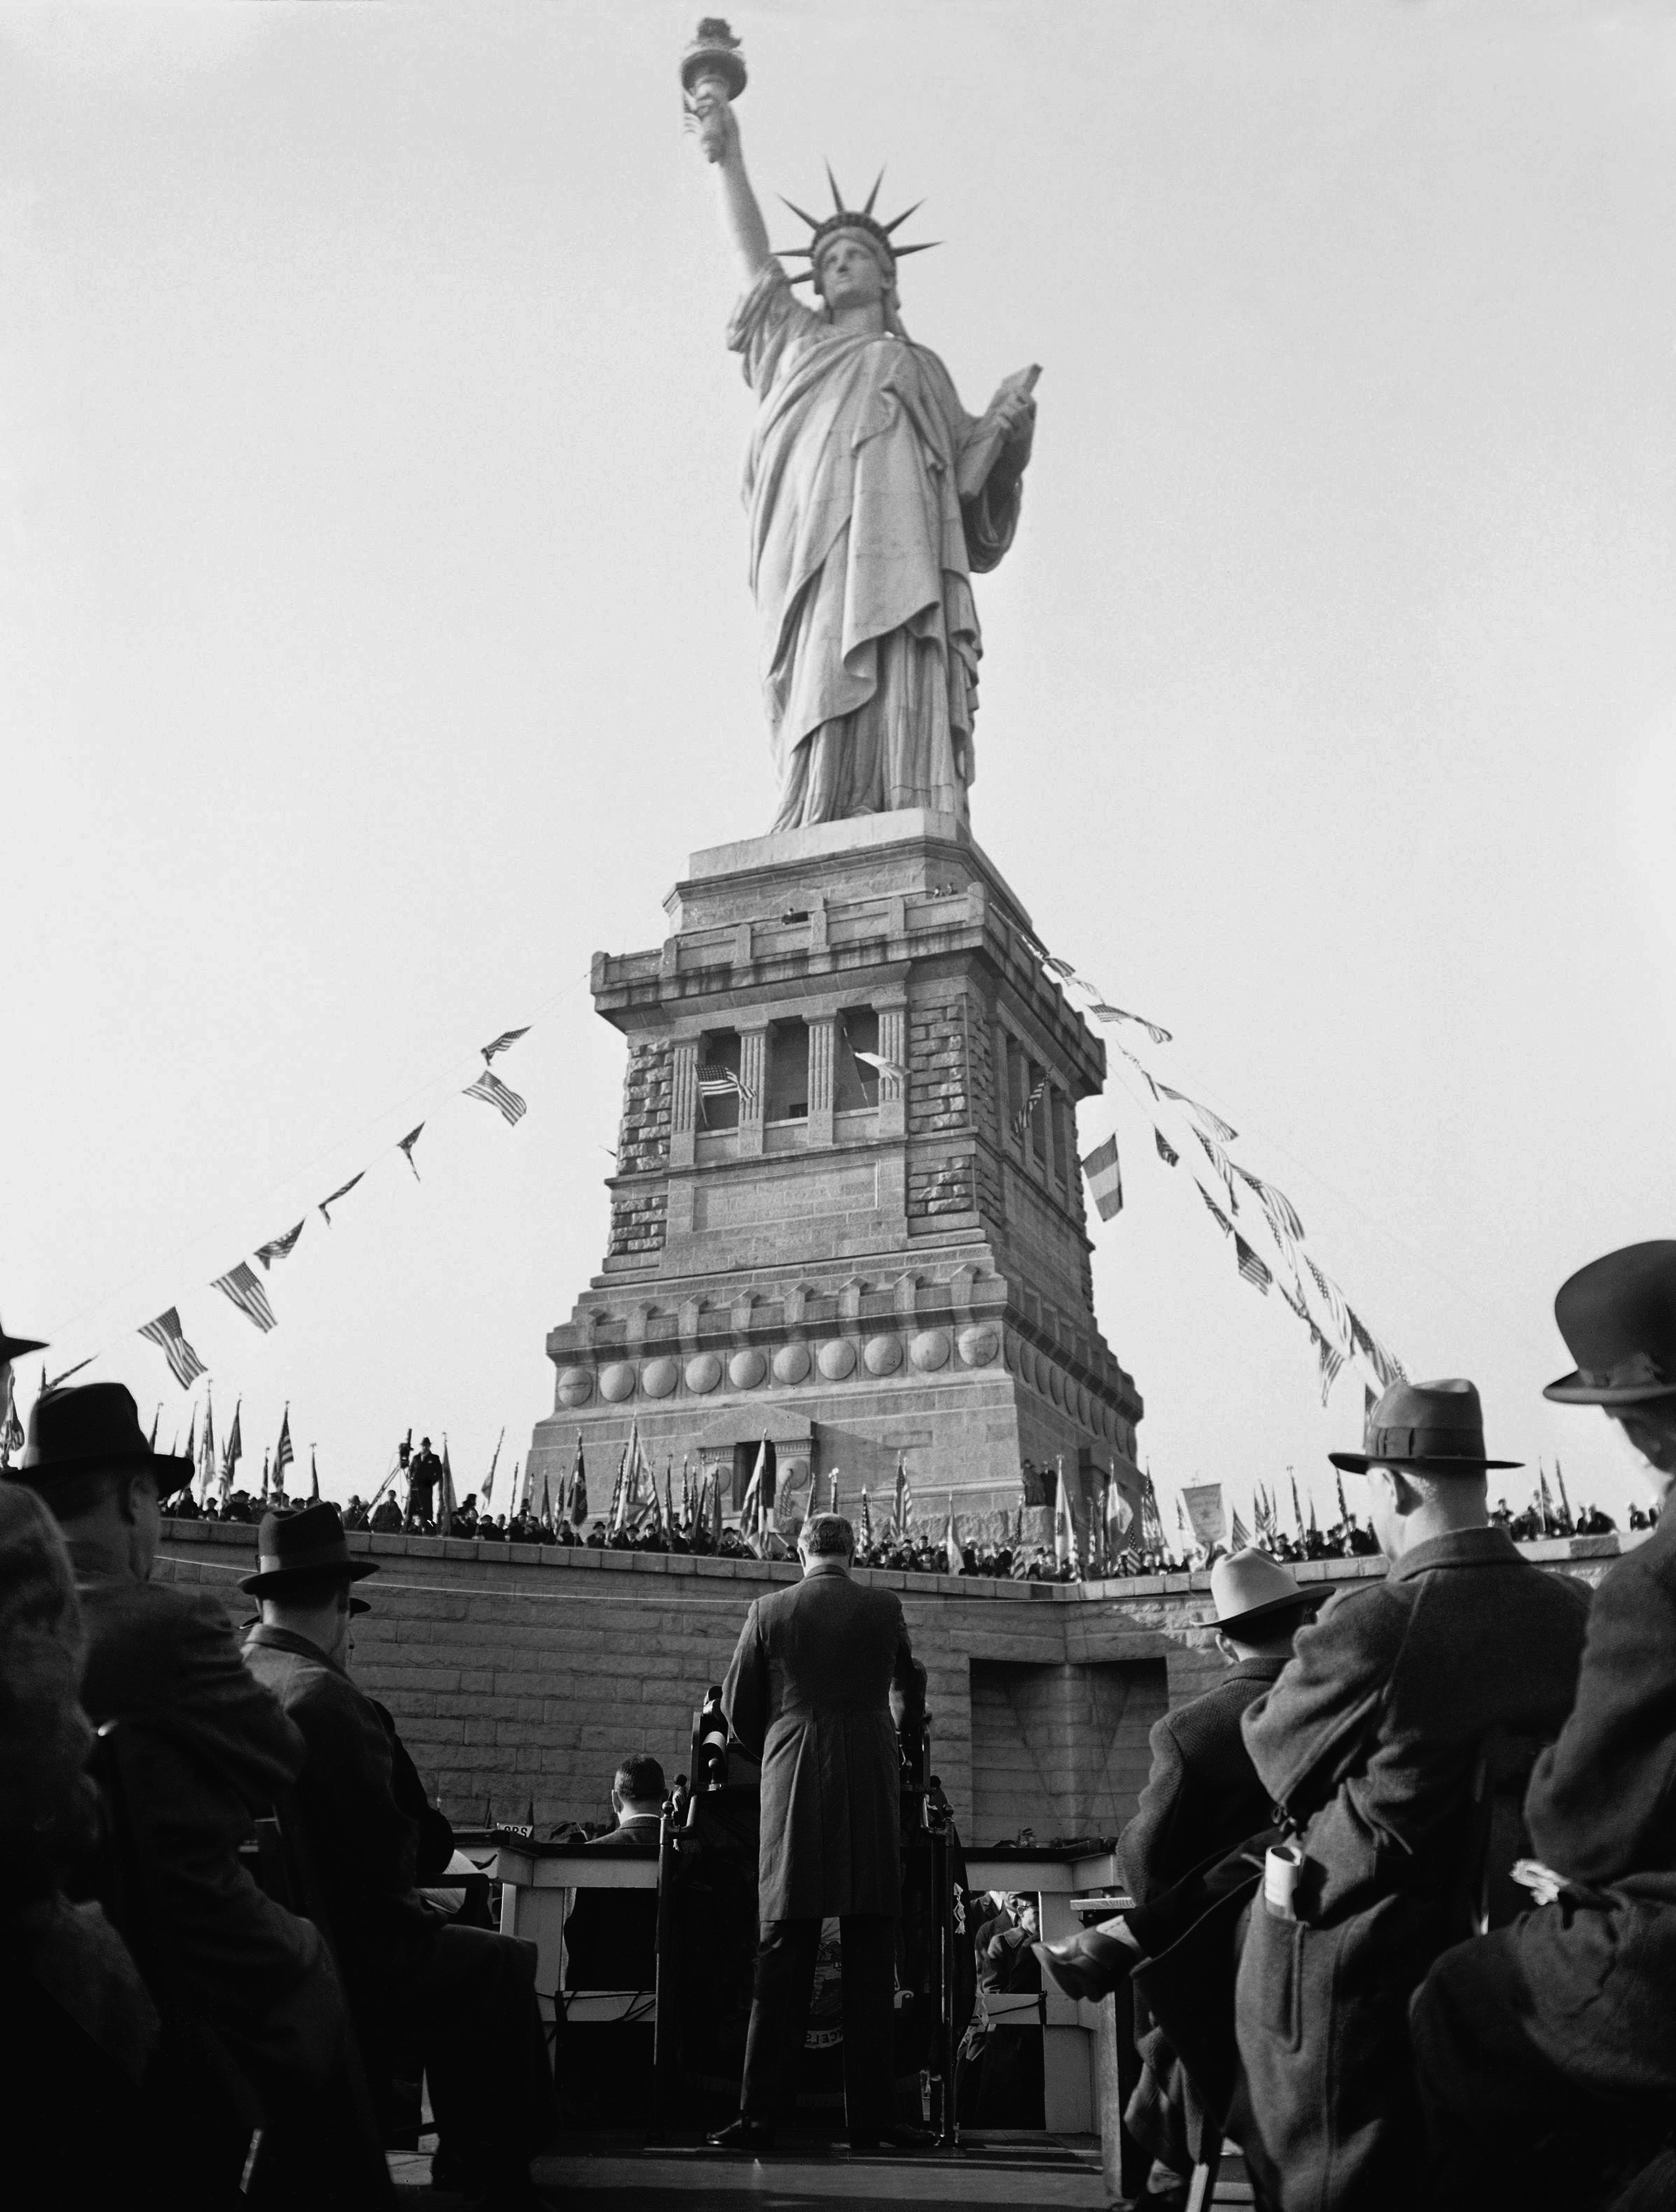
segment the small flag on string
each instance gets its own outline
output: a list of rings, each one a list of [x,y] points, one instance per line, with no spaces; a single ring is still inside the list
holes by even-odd
[[[1101,1219],[1108,1221],[1122,1209],[1123,1194],[1116,1138],[1114,1134],[1082,1160],[1081,1167]]]
[[[306,1216],[289,1232],[261,1246],[254,1255],[266,1272],[276,1261],[288,1256],[302,1233],[306,1220]]]
[[[1352,1310],[1347,1309],[1352,1342],[1373,1368],[1383,1388],[1388,1389],[1398,1381],[1406,1379],[1406,1370],[1373,1336]]]
[[[489,1044],[481,1048],[485,1065],[489,1065],[498,1054],[505,1050],[529,1032],[530,1024],[501,1033]]]
[[[466,1086],[462,1095],[482,1099],[496,1108],[509,1125],[515,1125],[528,1110],[525,1100],[508,1087],[486,1066],[483,1073],[472,1085]]]
[[[1236,1166],[1235,1171],[1257,1195],[1279,1241],[1302,1242],[1306,1234],[1296,1209],[1282,1192],[1243,1168]]]
[[[1230,1212],[1237,1214],[1239,1208],[1237,1194],[1235,1188],[1231,1163],[1222,1148],[1202,1129],[1195,1128],[1193,1132],[1214,1171],[1222,1182],[1229,1198]]]
[[[1179,1164],[1179,1154],[1169,1144],[1162,1132],[1155,1127],[1155,1143],[1159,1157],[1167,1166],[1173,1168]]]
[[[870,1066],[880,1076],[900,1083],[908,1080],[909,1070],[900,1062],[875,1053],[852,1048],[852,1058]]]
[[[399,1140],[398,1148],[405,1157],[416,1180],[420,1180],[414,1157],[414,1149],[425,1125],[422,1122]]]
[[[1183,1105],[1198,1118],[1225,1145],[1236,1141],[1238,1133],[1218,1115],[1183,1093],[1167,1085],[1160,1085],[1159,1088],[1163,1095]]]
[[[1296,1282],[1290,1290],[1277,1278],[1276,1285],[1278,1295],[1295,1316],[1314,1332],[1315,1326],[1303,1297],[1301,1288]]]
[[[295,1454],[288,1424],[288,1401],[282,1413],[282,1426],[272,1464],[272,1480],[276,1490],[283,1490],[285,1470],[295,1463]]]
[[[1120,1055],[1129,1061],[1139,1072],[1146,1082],[1155,1099],[1160,1096],[1160,1087],[1143,1062],[1126,1047],[1119,1043],[1116,1048]]]
[[[363,1177],[365,1170],[359,1172],[319,1204],[318,1208],[331,1226],[330,1206],[336,1203],[354,1188]]]
[[[1224,1234],[1234,1234],[1233,1224],[1224,1213],[1215,1201],[1195,1178],[1195,1187],[1209,1212]]]
[[[177,1310],[172,1307],[139,1329],[138,1334],[159,1346],[163,1352],[172,1373],[180,1386],[186,1389],[208,1370],[184,1336]]]
[[[1242,1278],[1251,1283],[1266,1296],[1272,1280],[1271,1272],[1259,1255],[1236,1231],[1235,1235],[1237,1270]]]
[[[266,1334],[276,1327],[276,1319],[260,1280],[246,1261],[241,1261],[230,1272],[215,1279],[212,1286],[221,1290],[260,1332]]]
[[[1324,1407],[1327,1403],[1333,1386],[1344,1364],[1344,1357],[1318,1328],[1314,1333],[1320,1366],[1321,1400]]]
[[[1097,1000],[1089,1009],[1096,1018],[1108,1022],[1133,1024],[1143,1028],[1156,1044],[1165,1045],[1172,1042],[1172,1033],[1147,1019]]]

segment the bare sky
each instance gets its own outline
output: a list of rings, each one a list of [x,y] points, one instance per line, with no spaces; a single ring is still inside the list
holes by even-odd
[[[696,6],[471,5],[0,8],[0,703],[9,1068],[0,1155],[0,1314],[163,1406],[164,1443],[187,1407],[136,1325],[173,1303],[259,1462],[285,1402],[331,1495],[373,1486],[406,1427],[448,1434],[463,1488],[478,1482],[503,1423],[510,1460],[552,1398],[543,1341],[600,1262],[622,1047],[589,1008],[589,955],[654,944],[689,852],[765,830],[773,811],[737,489],[750,400],[720,338],[733,287],[701,162],[680,132],[674,65]],[[753,74],[739,113],[760,191],[818,200],[824,158],[946,243],[904,265],[904,317],[978,408],[1005,372],[1041,361],[1041,427],[1014,551],[978,588],[986,636],[974,827],[1054,951],[1176,1034],[1165,1066],[1241,1129],[1240,1158],[1290,1192],[1324,1261],[1414,1373],[1472,1373],[1505,1456],[1562,1455],[1572,1495],[1628,1496],[1606,1423],[1539,1400],[1566,1362],[1549,1310],[1561,1277],[1611,1244],[1672,1231],[1676,754],[1670,211],[1676,191],[1676,20],[1669,6],[1308,0],[809,0],[737,9]],[[1160,1481],[1301,1477],[1329,1504],[1326,1449],[1359,1433],[1360,1386],[1346,1379],[1324,1413],[1303,1330],[1236,1278],[1230,1252],[1118,1086],[1081,1112],[1084,1149],[1118,1128],[1130,1202],[1096,1237],[1100,1317],[1148,1401],[1141,1447]],[[432,1111],[414,1179],[392,1152],[274,1277],[280,1329],[262,1339],[205,1285]],[[538,1026],[499,1067],[531,1103],[516,1130],[458,1096],[483,1041],[525,1020]]]

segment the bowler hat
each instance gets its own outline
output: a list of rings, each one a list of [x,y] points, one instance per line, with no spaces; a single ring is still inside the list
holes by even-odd
[[[1468,1380],[1456,1377],[1416,1383],[1402,1380],[1391,1386],[1368,1413],[1362,1452],[1330,1452],[1330,1463],[1345,1471],[1365,1474],[1370,1466],[1382,1465],[1434,1474],[1477,1475],[1488,1470],[1513,1468],[1524,1464],[1485,1457],[1482,1407],[1476,1386]]]
[[[155,1454],[139,1424],[135,1401],[126,1388],[112,1382],[43,1391],[32,1409],[18,1472],[36,1476],[130,1467],[150,1471],[156,1476],[160,1497],[171,1495],[193,1477],[193,1463],[185,1456]]]
[[[1676,1394],[1676,1242],[1655,1239],[1606,1254],[1575,1273],[1562,1285],[1555,1298],[1556,1322],[1577,1364],[1576,1370],[1545,1387],[1544,1396],[1562,1402],[1628,1406]]]
[[[1321,1604],[1330,1593],[1326,1586],[1306,1591],[1281,1564],[1258,1548],[1248,1547],[1218,1559],[1211,1568],[1211,1595],[1215,1611],[1213,1626],[1225,1632],[1242,1633],[1255,1626],[1275,1623],[1281,1617]]]
[[[46,1348],[46,1340],[13,1338],[0,1325],[0,1362],[10,1361],[31,1352]]]
[[[301,1581],[334,1574],[347,1581],[359,1580],[379,1571],[375,1563],[351,1554],[337,1507],[322,1501],[286,1516],[264,1515],[258,1532],[258,1571],[241,1579],[240,1588],[255,1596],[281,1596]]]

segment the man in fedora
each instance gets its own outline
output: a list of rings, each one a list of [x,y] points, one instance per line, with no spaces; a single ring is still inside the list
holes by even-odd
[[[450,1925],[417,1894],[423,1812],[403,1782],[412,1769],[391,1719],[349,1674],[351,1614],[369,1609],[352,1588],[377,1570],[373,1561],[351,1552],[336,1506],[322,1502],[260,1523],[258,1571],[241,1583],[260,1602],[262,1620],[246,1636],[244,1661],[301,1733],[307,1752],[296,1793],[357,2029],[375,2074],[386,2071],[392,2054],[416,2050],[422,2059],[441,2136],[437,2169],[499,2212],[541,2203],[530,2180],[529,2160],[553,2124],[553,2086],[534,1990],[535,1947],[484,1930]]]
[[[1336,1468],[1367,1477],[1370,1521],[1389,1567],[1386,1577],[1344,1587],[1296,1640],[1292,1662],[1241,1723],[1259,1779],[1296,1842],[1254,1900],[1237,1978],[1236,2028],[1242,2079],[1233,2123],[1262,2200],[1276,2212],[1401,2212],[1420,2200],[1422,2148],[1407,2033],[1408,1997],[1466,1917],[1462,1889],[1479,1757],[1495,1735],[1554,1736],[1570,1707],[1583,1639],[1588,1595],[1579,1584],[1532,1566],[1487,1516],[1486,1471],[1515,1464],[1486,1456],[1479,1395],[1470,1381],[1394,1383],[1369,1412],[1363,1451],[1329,1454]]]
[[[146,1881],[150,1923],[167,1945],[173,1990],[227,2045],[264,2101],[286,2114],[315,2103],[344,2066],[345,2009],[330,1958],[315,1927],[280,1907],[258,1887],[240,1856],[240,1846],[300,1774],[304,1744],[274,1698],[242,1666],[225,1607],[214,1595],[152,1578],[162,1531],[159,1498],[190,1474],[189,1462],[154,1454],[140,1426],[131,1394],[112,1382],[45,1391],[33,1410],[17,1480],[40,1495],[62,1528],[70,1553],[88,1642],[81,1701],[93,1723],[118,1723],[126,1747],[127,1808]]]
[[[1297,1632],[1329,1593],[1327,1584],[1308,1591],[1281,1565],[1257,1548],[1246,1548],[1216,1560],[1211,1577],[1215,1640],[1228,1668],[1218,1684],[1162,1716],[1151,1730],[1151,1768],[1136,1813],[1118,1844],[1126,1887],[1141,1908],[1053,1946],[1035,1946],[1045,1972],[1060,1988],[1075,1997],[1102,1998],[1127,1979],[1140,1959],[1167,1949],[1216,1899],[1221,1884],[1215,1875],[1195,1886],[1187,1878],[1224,1859],[1272,1823],[1272,1807],[1244,1742],[1241,1724],[1246,1709],[1272,1687],[1290,1659]],[[1201,2137],[1204,2102],[1157,2022],[1149,2015],[1137,2034],[1144,2069],[1125,2115],[1126,2124],[1154,2158],[1147,2202],[1183,2203]],[[1213,1948],[1216,1966],[1195,1953],[1192,1970],[1192,2002],[1221,2006],[1224,2021],[1231,2021],[1235,1954],[1226,1936]]]
[[[1554,1746],[1537,1762],[1524,1808],[1534,1862],[1521,1870],[1538,1910],[1443,1955],[1414,2002],[1412,2031],[1421,2089],[1447,2203],[1481,2205],[1505,2184],[1535,2207],[1554,2178],[1578,2200],[1576,2154],[1598,2163],[1601,2148],[1667,2130],[1676,2097],[1676,1242],[1659,1239],[1610,1253],[1573,1275],[1558,1291],[1554,1313],[1576,1368],[1544,1392],[1554,1402],[1600,1407],[1637,1449],[1659,1519],[1653,1533],[1611,1566],[1594,1595],[1575,1705]],[[1645,2203],[1676,2202],[1676,2168],[1668,2166]],[[1541,2171],[1521,2172],[1515,2160],[1524,2146],[1539,2146]],[[1564,2156],[1552,2139],[1558,2130],[1572,2138]]]

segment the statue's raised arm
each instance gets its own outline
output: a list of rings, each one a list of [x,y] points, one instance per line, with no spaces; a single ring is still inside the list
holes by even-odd
[[[914,209],[887,222],[875,215],[879,181],[859,208],[849,208],[829,167],[834,212],[818,219],[786,203],[810,230],[806,243],[786,250],[808,265],[792,278],[775,255],[744,165],[733,102],[745,86],[744,60],[725,23],[707,18],[682,67],[689,116],[719,181],[724,225],[746,283],[727,333],[760,406],[745,471],[752,586],[761,621],[765,702],[781,795],[775,830],[871,812],[914,807],[967,823],[981,639],[970,578],[997,565],[1012,542],[1035,425],[1034,368],[1006,379],[982,416],[968,416],[939,358],[908,338],[901,321],[897,262],[927,247],[893,238]],[[810,283],[815,301],[804,306],[792,287]]]

